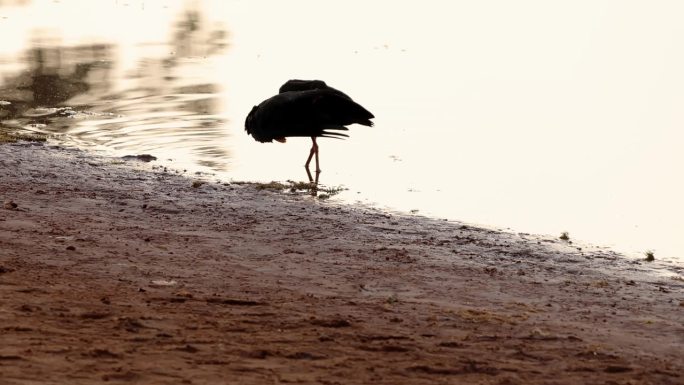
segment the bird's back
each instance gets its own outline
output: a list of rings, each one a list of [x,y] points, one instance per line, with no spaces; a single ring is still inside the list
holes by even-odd
[[[300,90],[284,91],[254,107],[248,116],[245,125],[246,131],[258,141],[263,142],[269,142],[273,140],[290,136],[321,136],[338,137],[347,135],[329,130],[347,130],[346,126],[354,123],[369,126],[374,124],[369,120],[374,118],[373,114],[344,94],[332,88],[325,86],[325,88],[319,88]]]
[[[290,79],[279,88],[279,93],[294,91],[305,91],[309,90],[330,88],[324,81],[320,80],[310,80]]]
[[[330,90],[336,93],[349,99],[351,99],[348,95],[338,90],[327,85],[324,81],[320,80],[310,80],[290,79],[280,87],[279,92],[280,93],[295,91],[301,91],[318,90],[325,89]]]

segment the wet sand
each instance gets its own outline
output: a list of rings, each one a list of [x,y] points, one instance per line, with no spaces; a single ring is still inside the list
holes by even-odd
[[[100,383],[185,384],[241,383],[402,384],[449,383],[495,384],[684,384],[684,280],[659,274],[677,272],[655,264],[629,260],[609,250],[578,246],[550,237],[505,232],[435,219],[390,214],[364,207],[352,207],[304,196],[260,190],[249,184],[211,182],[193,186],[193,180],[170,171],[48,145],[25,143],[0,145],[0,223],[0,384],[96,384]]]

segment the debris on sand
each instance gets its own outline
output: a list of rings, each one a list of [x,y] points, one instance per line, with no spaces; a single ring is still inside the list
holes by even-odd
[[[157,160],[157,158],[156,157],[149,154],[143,154],[139,155],[125,155],[120,158],[126,161],[134,161],[149,162]]]

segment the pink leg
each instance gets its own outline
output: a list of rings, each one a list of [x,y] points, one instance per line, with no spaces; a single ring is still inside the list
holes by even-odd
[[[315,139],[315,137],[312,137],[313,144],[311,148],[310,153],[305,164],[305,168],[307,169],[308,172],[310,162],[314,155],[315,154],[317,154],[317,145]]]
[[[316,174],[315,183],[318,184],[319,175],[321,171],[319,165],[318,145],[317,145],[315,137],[311,137],[313,143],[311,148],[310,153],[305,164],[305,169],[309,178],[310,182],[314,183],[314,179],[311,174],[309,168],[310,163],[315,154],[316,168],[315,170]]]
[[[315,155],[316,167],[316,171],[315,169],[317,176],[321,171],[319,165],[319,149],[317,144],[316,143],[315,136],[313,139],[312,137],[315,148]]]

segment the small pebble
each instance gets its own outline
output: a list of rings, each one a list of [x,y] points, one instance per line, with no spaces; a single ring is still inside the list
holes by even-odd
[[[18,206],[14,201],[10,200],[6,200],[4,203],[4,208],[9,210],[13,210],[17,208]]]

